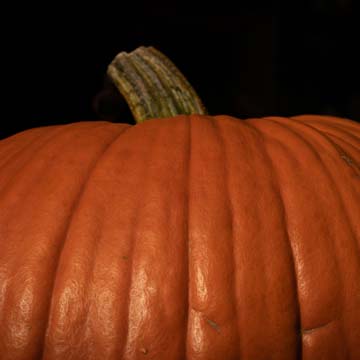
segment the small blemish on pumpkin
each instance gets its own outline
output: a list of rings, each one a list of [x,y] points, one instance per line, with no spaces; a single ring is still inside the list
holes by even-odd
[[[145,355],[149,354],[148,353],[148,349],[144,348],[141,348],[140,351],[142,353]]]
[[[343,160],[349,165],[352,165],[354,162],[350,157],[345,154],[342,154],[340,155]]]
[[[220,328],[218,324],[211,320],[207,318],[206,319],[207,323],[218,332],[220,332]]]
[[[328,326],[334,322],[334,320],[332,320],[328,322],[312,328],[305,329],[301,329],[301,334],[304,335],[310,334],[320,329],[322,329]]]
[[[123,260],[127,260],[128,258],[128,256],[125,256],[125,255],[121,257]]]
[[[343,153],[339,155],[347,164],[348,165],[354,169],[356,173],[355,175],[356,177],[360,177],[360,164],[358,164],[350,157],[347,154]]]

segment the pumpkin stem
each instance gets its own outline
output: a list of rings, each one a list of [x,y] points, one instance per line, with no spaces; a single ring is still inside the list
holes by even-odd
[[[152,118],[160,118],[171,117],[180,114],[207,114],[206,110],[199,97],[182,73],[176,67],[164,54],[152,47],[145,47],[141,46],[130,53],[123,52],[119,53],[111,63],[108,68],[107,74],[123,96],[128,104],[137,124]]]

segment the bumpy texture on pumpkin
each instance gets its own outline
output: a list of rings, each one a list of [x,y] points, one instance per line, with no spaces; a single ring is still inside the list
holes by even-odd
[[[180,116],[170,119],[157,119],[134,126],[104,122],[85,122],[27,130],[0,142],[0,359],[155,359],[159,360],[262,359],[360,359],[360,125],[352,121],[331,117],[306,115],[289,118],[272,117],[242,121],[226,116]]]

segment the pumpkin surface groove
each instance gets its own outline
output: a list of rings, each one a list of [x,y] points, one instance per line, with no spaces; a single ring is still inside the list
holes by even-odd
[[[186,169],[186,175],[187,177],[185,181],[186,187],[184,190],[184,199],[185,203],[184,208],[184,218],[186,219],[184,223],[184,233],[186,236],[186,251],[184,251],[184,265],[186,273],[184,275],[186,279],[185,292],[184,299],[186,312],[186,316],[184,330],[184,335],[180,347],[179,358],[187,358],[188,350],[189,325],[190,307],[190,294],[189,290],[190,280],[190,241],[189,220],[191,216],[190,209],[190,200],[189,196],[191,184],[191,167],[190,167],[192,156],[192,132],[191,121],[189,121],[187,127],[187,140],[184,144],[184,150],[187,154],[185,158],[184,165]]]
[[[199,360],[224,359],[360,359],[360,281],[360,126],[352,121],[325,116],[306,115],[289,118],[273,117],[240,121],[229,116],[180,115],[167,119],[154,119],[133,126],[104,122],[85,122],[29,130],[0,141],[0,359],[159,359]]]
[[[87,187],[87,184],[90,178],[92,173],[97,166],[101,161],[102,157],[111,146],[111,145],[129,128],[125,126],[120,128],[121,131],[117,134],[117,133],[112,134],[114,138],[107,138],[105,143],[102,144],[102,148],[97,151],[96,155],[89,164],[84,177],[82,180],[83,183],[79,189],[77,194],[74,194],[74,197],[69,214],[70,214],[64,225],[63,232],[60,236],[59,247],[57,253],[59,254],[55,260],[54,268],[55,268],[53,279],[54,277],[53,283],[50,290],[50,294],[49,298],[52,299],[53,297],[53,293],[54,285],[56,281],[58,273],[59,263],[62,256],[62,252],[65,245],[68,233],[71,226],[72,221],[73,217],[77,210],[78,206],[81,202],[83,194]],[[47,322],[45,327],[44,338],[43,344],[47,344],[45,343],[46,338],[47,330],[51,321],[51,304],[50,304],[48,311]],[[93,253],[91,257],[93,259],[95,258],[96,254]],[[42,352],[40,358],[44,358],[44,354]],[[44,346],[41,348],[44,350]]]
[[[296,330],[300,328],[300,305],[298,300],[295,255],[288,228],[287,219],[286,203],[280,185],[281,181],[278,177],[274,157],[267,145],[269,141],[263,132],[261,127],[256,126],[257,118],[243,124],[254,130],[254,139],[261,146],[252,148],[251,143],[243,144],[250,147],[249,159],[254,161],[249,172],[249,179],[264,179],[252,193],[262,195],[266,194],[265,188],[270,188],[266,198],[260,200],[260,205],[253,218],[260,219],[257,229],[263,228],[264,218],[264,210],[268,203],[274,205],[277,215],[274,223],[270,222],[270,226],[262,235],[256,234],[254,238],[259,237],[258,242],[261,247],[258,251],[263,254],[267,254],[266,267],[260,270],[264,277],[263,283],[258,287],[265,289],[265,294],[258,298],[271,298],[266,306],[261,306],[255,311],[263,311],[257,327],[253,329],[252,337],[256,338],[256,333],[261,332],[264,339],[268,339],[268,345],[272,350],[272,357],[281,359],[289,357],[296,358],[301,358],[301,339]],[[262,347],[254,347],[249,338],[247,351],[243,352],[244,358],[255,358],[264,356]],[[283,290],[278,294],[272,292],[281,277],[281,273],[287,273],[283,286]],[[278,249],[282,253],[284,263],[272,261],[272,248]],[[269,235],[276,229],[280,229],[279,235],[274,237],[274,241],[270,241],[269,247],[263,246],[270,240]],[[289,303],[283,301],[279,296],[282,292],[286,293]],[[285,319],[283,312],[288,310],[289,306],[293,314]],[[259,152],[263,155],[258,159],[252,157],[252,152]],[[252,327],[252,320],[249,313],[249,323],[246,330]],[[262,163],[265,168],[263,171],[259,171],[258,163]],[[281,150],[284,146],[281,142],[275,141]],[[286,149],[285,154],[290,155],[292,149]],[[271,327],[272,322],[278,323],[278,327]],[[264,323],[267,323],[268,329],[263,330]],[[257,195],[253,201],[259,200]],[[269,137],[273,143],[275,140]],[[275,302],[277,306],[273,307]],[[278,344],[274,345],[277,340]]]
[[[351,312],[344,312],[343,317],[338,314],[342,308],[350,309],[355,307],[354,302],[358,301],[359,292],[355,297],[349,296],[349,292],[346,289],[345,284],[350,277],[354,283],[358,283],[359,273],[359,253],[356,246],[350,246],[351,252],[350,258],[357,259],[356,266],[352,267],[355,271],[350,275],[343,267],[349,265],[342,260],[348,256],[342,247],[344,246],[344,242],[339,240],[343,238],[326,230],[329,229],[336,230],[336,227],[331,223],[336,222],[337,218],[335,214],[331,214],[334,218],[328,220],[328,224],[324,223],[322,234],[328,233],[328,237],[333,240],[328,244],[333,246],[333,258],[334,262],[333,267],[337,268],[327,284],[331,284],[331,278],[336,279],[338,284],[328,295],[328,299],[334,299],[334,305],[323,308],[329,309],[333,308],[334,314],[329,316],[328,321],[319,319],[317,324],[308,328],[319,327],[318,324],[329,323],[334,320],[328,328],[323,328],[323,330],[332,331],[332,336],[334,340],[333,346],[326,347],[329,359],[334,356],[334,351],[337,349],[336,355],[340,358],[346,356],[346,350],[359,339],[359,332],[350,332],[346,335],[347,331],[343,327],[348,322],[352,323],[354,319],[347,319]],[[333,189],[328,195],[333,205],[337,203],[336,209],[339,209],[339,216],[344,216],[343,231],[348,232],[348,237],[355,240],[354,245],[356,245],[356,237],[352,229],[355,223],[347,220],[353,218],[355,214],[359,224],[359,208],[349,211],[344,207],[345,202],[348,206],[350,199],[343,200],[344,187],[339,185],[345,181],[338,177],[339,171],[334,171],[336,162],[330,161],[325,157],[330,152],[314,151],[324,144],[319,140],[318,131],[312,134],[305,131],[306,136],[303,141],[308,143],[312,137],[317,143],[311,145],[312,151],[320,161],[317,168],[321,170],[316,178],[319,180],[319,184],[324,184],[329,183],[329,189]],[[303,306],[304,310],[303,318],[305,323],[307,310],[313,309],[311,305]],[[339,159],[339,155],[336,148],[332,147],[330,154],[334,155]],[[308,349],[309,340],[304,337],[304,350]],[[336,344],[343,344],[344,349],[344,353],[339,353],[339,348]],[[321,314],[321,308],[311,310],[315,314]],[[315,298],[314,304],[324,304],[324,301],[319,301]],[[359,193],[359,186],[357,185],[355,193],[357,198]],[[321,274],[311,277],[315,280],[321,278]],[[313,269],[320,269],[319,265],[314,264]],[[295,123],[294,128],[301,127],[301,124]],[[320,213],[315,217],[320,219],[323,215]],[[325,209],[331,206],[330,201],[328,205],[323,207]],[[318,261],[327,258],[325,254]],[[324,269],[323,275],[329,271],[329,269]],[[329,333],[324,333],[324,337],[329,337]],[[319,194],[325,194],[324,188]],[[312,355],[320,357],[320,353]],[[317,195],[315,190],[312,195]],[[306,162],[310,167],[310,161]],[[350,194],[347,190],[344,194]],[[351,245],[350,240],[347,246]],[[320,140],[324,139],[321,135]],[[315,170],[312,174],[316,175]],[[318,199],[323,202],[324,199]],[[334,145],[331,140],[330,144]],[[313,284],[315,289],[316,283]],[[312,231],[312,235],[316,232]],[[307,328],[305,324],[303,328]]]
[[[234,225],[235,221],[234,216],[234,209],[232,189],[230,182],[230,176],[229,172],[230,166],[226,138],[226,133],[224,133],[220,122],[208,115],[208,119],[214,127],[215,134],[217,134],[219,146],[223,153],[222,157],[224,158],[220,161],[223,165],[219,172],[224,174],[224,185],[226,191],[222,194],[225,198],[224,207],[228,209],[227,217],[230,219],[229,224],[229,231],[230,235],[228,238],[229,246],[229,250],[231,253],[230,260],[232,263],[230,271],[233,273],[232,284],[232,298],[234,302],[233,305],[233,318],[236,320],[234,324],[239,324],[237,304],[238,303],[237,274],[236,270],[239,266],[235,252],[234,244],[232,240],[234,235]],[[241,352],[240,337],[237,325],[234,329],[234,341],[237,346],[235,346],[235,354],[231,357],[236,357],[236,352]],[[219,326],[215,323],[211,321],[207,321],[219,332],[220,332]]]

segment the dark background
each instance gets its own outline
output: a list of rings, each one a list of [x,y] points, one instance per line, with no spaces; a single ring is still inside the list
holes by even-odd
[[[166,54],[182,71],[200,95],[211,114],[226,114],[241,118],[275,115],[286,116],[307,113],[337,115],[360,121],[359,20],[354,0],[321,1],[315,0],[308,5],[289,5],[289,13],[271,5],[261,9],[245,7],[236,16],[212,15],[167,15],[166,3],[140,5],[136,17],[124,12],[115,20],[99,12],[97,20],[87,18],[86,14],[72,16],[60,14],[53,10],[53,16],[46,15],[26,16],[26,8],[8,30],[2,51],[6,65],[1,68],[3,81],[1,138],[32,127],[103,118],[112,121],[134,123],[128,108],[122,99],[104,86],[104,76],[107,66],[119,51],[131,51],[141,45],[152,45]],[[173,8],[171,13],[176,13],[176,4],[172,4]]]

